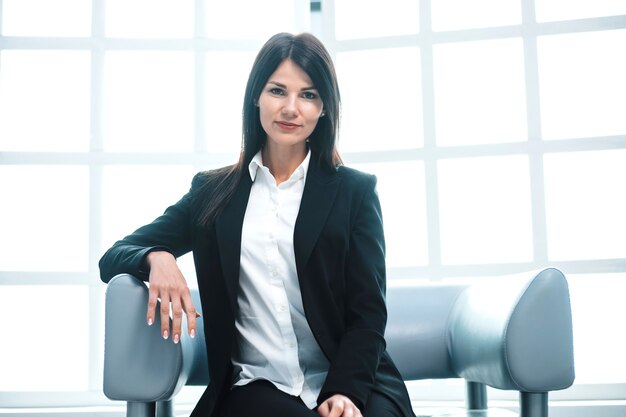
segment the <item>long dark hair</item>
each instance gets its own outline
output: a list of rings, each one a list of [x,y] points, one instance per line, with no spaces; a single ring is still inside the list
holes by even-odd
[[[323,103],[325,116],[320,118],[309,138],[309,146],[312,154],[311,163],[317,163],[321,169],[333,171],[342,162],[336,147],[336,140],[339,126],[340,96],[335,69],[330,55],[319,39],[308,33],[294,35],[287,33],[279,33],[270,38],[259,51],[251,70],[246,87],[243,108],[242,146],[238,162],[234,165],[205,173],[196,198],[198,224],[209,226],[229,201],[252,159],[265,143],[267,136],[261,124],[259,110],[256,104],[270,76],[282,62],[288,59],[304,70],[311,79]]]

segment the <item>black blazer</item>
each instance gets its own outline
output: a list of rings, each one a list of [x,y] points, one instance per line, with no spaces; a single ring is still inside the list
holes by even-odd
[[[296,265],[305,313],[313,334],[330,363],[330,369],[317,403],[336,393],[348,395],[362,411],[372,389],[392,398],[406,417],[414,416],[403,380],[385,349],[384,333],[387,315],[385,303],[385,251],[380,204],[375,189],[376,177],[342,166],[333,173],[323,170],[312,155],[294,233],[294,246]],[[194,196],[205,177],[201,174],[196,175],[189,193],[154,221],[114,244],[100,260],[101,279],[106,282],[119,273],[129,273],[148,280],[145,256],[152,250],[166,250],[178,257],[192,250],[201,300],[209,366],[210,383],[191,416],[215,416],[218,410],[215,406],[230,388],[232,371],[230,362],[236,313],[242,225],[252,182],[246,172],[230,201],[211,228],[198,226],[194,220]]]

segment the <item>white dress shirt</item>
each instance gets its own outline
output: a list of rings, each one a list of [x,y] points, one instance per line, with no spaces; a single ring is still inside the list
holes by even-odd
[[[255,380],[263,379],[271,382],[281,391],[300,398],[311,409],[317,405],[316,401],[327,374],[329,364],[313,335],[305,316],[296,268],[293,240],[295,224],[303,192],[310,159],[310,152],[288,180],[278,185],[267,167],[263,166],[260,150],[249,165],[249,172],[253,182],[243,223],[241,251],[238,301],[238,315],[236,321],[236,345],[231,358],[234,369],[234,385],[244,385]]]

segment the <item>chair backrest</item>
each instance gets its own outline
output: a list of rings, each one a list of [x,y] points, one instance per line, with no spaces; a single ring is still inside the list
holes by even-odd
[[[470,285],[428,284],[406,287],[389,287],[387,294],[388,316],[386,335],[388,350],[405,380],[448,378],[460,377],[501,389],[513,389],[525,392],[544,392],[566,388],[574,382],[572,323],[567,283],[562,273],[554,269],[547,269],[538,273],[528,273],[484,281]],[[146,284],[126,273],[112,279],[107,288],[105,330],[104,392],[111,399],[156,401],[169,399],[184,385],[207,385],[209,378],[203,328],[199,324],[196,338],[182,337],[180,344],[164,343],[160,335],[160,321],[159,316],[152,327],[146,326],[145,319],[148,291]],[[198,291],[191,291],[195,306],[201,310]],[[183,321],[183,334],[187,334],[186,321]]]
[[[385,336],[387,343],[387,349],[400,371],[405,380],[433,379],[458,377],[453,367],[449,351],[449,324],[452,311],[460,295],[466,289],[465,285],[426,284],[417,286],[405,287],[388,287],[387,292],[388,319]]]

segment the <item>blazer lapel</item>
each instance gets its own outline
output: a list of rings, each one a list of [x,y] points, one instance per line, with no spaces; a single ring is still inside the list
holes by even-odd
[[[294,250],[297,270],[300,276],[306,265],[308,259],[325,223],[337,194],[340,182],[340,176],[336,173],[330,173],[322,170],[318,165],[316,160],[312,158],[309,167],[307,177],[294,232]]]
[[[238,286],[240,267],[241,240],[242,228],[243,222],[251,188],[252,182],[250,177],[246,171],[233,196],[216,220],[216,233],[223,273],[223,278],[225,279],[230,301],[234,312],[236,309],[236,301]]]

